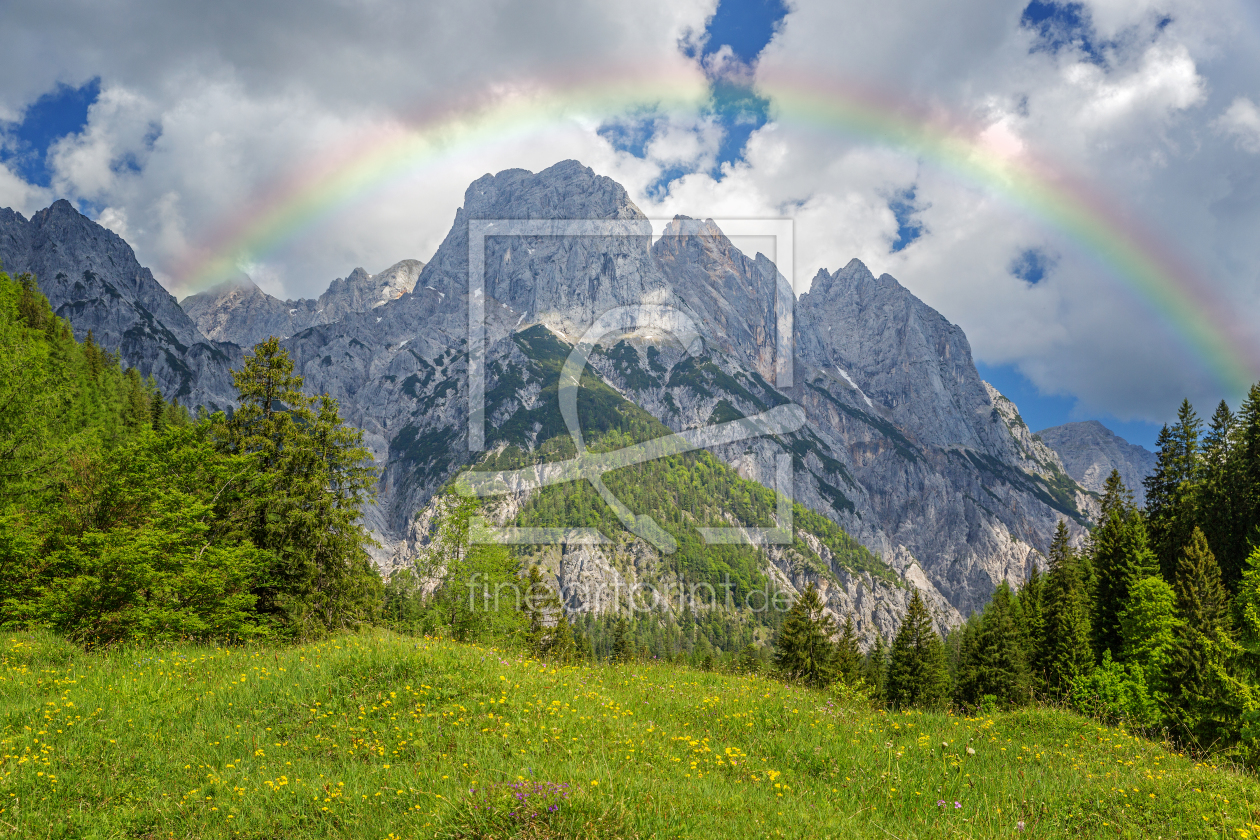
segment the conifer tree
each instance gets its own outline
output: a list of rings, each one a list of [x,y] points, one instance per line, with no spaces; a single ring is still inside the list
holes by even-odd
[[[921,707],[931,709],[943,707],[950,695],[949,677],[943,642],[933,625],[930,613],[917,588],[907,607],[907,611],[892,645],[887,677],[886,694],[889,704],[895,708]]]
[[[888,661],[888,646],[881,634],[877,633],[875,641],[864,657],[862,669],[862,677],[871,689],[871,699],[877,703],[885,703]]]
[[[1235,445],[1239,436],[1239,423],[1223,399],[1212,416],[1202,447],[1202,478],[1197,496],[1196,522],[1202,530],[1222,572],[1222,579],[1228,588],[1237,587],[1246,553],[1246,528],[1239,528],[1242,512],[1239,504],[1243,495],[1239,467],[1240,458],[1235,457]]]
[[[1132,503],[1132,496],[1121,480],[1118,471],[1113,470],[1105,489],[1099,523],[1091,535],[1090,544],[1097,584],[1093,600],[1092,620],[1095,657],[1100,659],[1103,651],[1111,650],[1114,658],[1119,658],[1121,649],[1120,614],[1126,605],[1130,583],[1158,573],[1158,561],[1149,547],[1145,522]]]
[[[1026,704],[1030,698],[1030,673],[1023,652],[1019,631],[1015,618],[1014,598],[1007,582],[1003,581],[997,588],[984,612],[976,647],[977,675],[975,692],[978,700],[991,695],[1006,707]]]
[[[259,609],[278,618],[300,635],[356,624],[370,619],[373,608],[380,603],[381,583],[366,550],[372,539],[359,523],[362,506],[372,495],[376,475],[369,452],[362,447],[362,432],[342,423],[337,401],[328,396],[308,397],[286,351],[273,338],[256,346],[233,377],[241,403],[230,419],[214,424],[222,452],[249,455],[257,468],[249,485],[231,499],[238,506],[241,526],[255,546],[272,552],[277,559],[257,590]]]
[[[1260,546],[1260,383],[1253,385],[1240,410],[1236,432],[1236,442],[1233,453],[1236,501],[1234,534],[1238,535],[1232,549],[1235,554],[1229,558],[1231,569],[1237,568],[1240,574],[1247,557],[1251,551]]]
[[[566,612],[556,591],[544,578],[538,566],[531,566],[525,582],[526,589],[522,603],[526,621],[525,634],[526,643],[536,655],[560,662],[572,661],[575,651],[575,643]]]
[[[619,617],[615,625],[611,657],[613,661],[620,663],[628,663],[634,661],[636,652],[634,641],[629,624],[624,617]]]
[[[1047,691],[1046,675],[1047,667],[1045,656],[1048,646],[1045,642],[1045,625],[1044,610],[1045,578],[1034,563],[1025,582],[1018,594],[1019,629],[1025,660],[1029,664],[1032,693],[1043,697]]]
[[[1156,698],[1160,700],[1168,682],[1169,668],[1183,625],[1177,614],[1176,597],[1173,587],[1156,574],[1130,582],[1127,599],[1119,617],[1121,644],[1119,662],[1141,669],[1145,684]]]
[[[738,664],[739,672],[747,674],[755,674],[760,672],[762,665],[762,661],[755,644],[750,643],[744,647],[739,656]]]
[[[846,618],[838,639],[835,644],[835,651],[834,670],[837,678],[847,685],[853,685],[861,678],[862,664],[862,655],[859,646],[852,615],[848,614]]]
[[[1045,628],[1042,653],[1039,659],[1045,670],[1046,687],[1052,695],[1063,696],[1070,692],[1075,679],[1089,674],[1093,664],[1088,604],[1081,575],[1079,559],[1070,547],[1068,534],[1064,520],[1060,520],[1050,550],[1050,568],[1044,601]]]
[[[961,706],[977,706],[981,700],[980,685],[980,665],[979,646],[982,618],[980,613],[973,612],[964,623],[950,634],[951,640],[957,635],[957,648],[953,679],[955,700]]]
[[[811,582],[797,597],[783,623],[775,643],[775,665],[788,679],[799,680],[814,687],[824,687],[836,679],[836,652],[832,637],[836,631],[835,622],[824,610],[824,605],[815,585]]]
[[[1230,627],[1227,595],[1221,582],[1219,568],[1201,530],[1196,527],[1179,561],[1174,587],[1178,616],[1185,627],[1174,651],[1170,668],[1173,698],[1179,725],[1185,734],[1205,746],[1223,737],[1232,737],[1226,731],[1230,725],[1225,707],[1228,701],[1222,679]]]
[[[1188,400],[1183,400],[1176,423],[1172,427],[1164,426],[1157,439],[1157,462],[1152,474],[1145,479],[1147,516],[1151,546],[1159,560],[1161,572],[1168,581],[1174,578],[1181,551],[1189,542],[1196,518],[1196,496],[1200,475],[1199,441],[1202,424]]]

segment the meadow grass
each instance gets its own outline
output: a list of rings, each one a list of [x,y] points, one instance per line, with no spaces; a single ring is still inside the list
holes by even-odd
[[[1161,745],[1066,712],[1044,708],[973,718],[941,714],[884,712],[765,678],[711,674],[655,664],[556,668],[510,651],[372,631],[299,647],[215,648],[191,646],[87,653],[44,633],[7,633],[0,640],[0,836],[28,838],[370,838],[380,840],[419,837],[1060,837],[1250,837],[1260,830],[1260,787],[1252,776],[1194,761]]]

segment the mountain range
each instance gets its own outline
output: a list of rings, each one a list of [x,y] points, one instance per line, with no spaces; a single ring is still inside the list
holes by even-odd
[[[357,268],[316,300],[279,301],[243,277],[176,303],[121,240],[61,201],[31,218],[0,210],[0,259],[10,273],[29,271],[80,338],[88,332],[186,404],[220,408],[231,404],[230,370],[254,342],[279,335],[311,390],[337,396],[347,419],[360,427],[381,471],[377,500],[364,517],[382,544],[375,560],[387,572],[425,551],[436,492],[461,470],[555,460],[570,438],[554,399],[562,365],[597,318],[617,326],[590,353],[577,407],[591,441],[678,433],[798,405],[803,421],[796,429],[708,447],[713,460],[686,462],[722,472],[721,481],[775,486],[777,455],[790,454],[799,539],[749,553],[776,586],[793,592],[815,581],[834,612],[851,612],[865,638],[894,629],[913,585],[926,593],[943,627],[982,606],[1000,580],[1018,584],[1044,557],[1057,521],[1065,519],[1078,542],[1096,511],[1101,482],[1114,466],[1136,492],[1153,456],[1090,422],[1031,433],[1012,403],[980,378],[964,332],[887,275],[875,276],[857,259],[835,271],[819,268],[808,291],[796,298],[771,259],[743,254],[713,222],[677,217],[658,238],[622,186],[571,160],[538,173],[510,169],[471,183],[444,241],[427,263],[406,259],[373,276]],[[535,551],[576,611],[593,610],[588,585],[623,587],[687,577],[692,548],[671,556],[643,538],[622,531],[601,544],[565,544]],[[469,329],[469,226],[486,235],[480,265],[484,339]],[[470,355],[485,384],[484,447],[469,439]],[[499,497],[490,507],[498,524],[523,523],[537,506],[526,493]],[[494,232],[504,221],[531,220],[529,234]],[[588,224],[582,235],[565,235],[569,219]],[[730,526],[749,525],[725,512]]]

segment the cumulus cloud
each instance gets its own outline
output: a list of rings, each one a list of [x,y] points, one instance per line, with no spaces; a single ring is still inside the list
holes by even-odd
[[[444,236],[470,180],[510,166],[537,170],[570,156],[621,182],[649,216],[791,216],[796,222],[797,289],[804,290],[818,267],[839,268],[855,256],[897,279],[966,330],[979,360],[1016,366],[1046,392],[1078,396],[1085,411],[1163,421],[1183,395],[1205,404],[1228,395],[1125,273],[1065,231],[1062,219],[1016,189],[975,179],[915,148],[902,148],[854,123],[824,127],[804,107],[776,101],[775,90],[858,91],[890,111],[927,119],[973,141],[976,153],[1019,164],[1037,159],[1048,176],[1078,185],[1115,231],[1140,229],[1181,257],[1223,308],[1260,323],[1260,178],[1252,156],[1260,151],[1260,17],[1249,0],[1093,0],[1077,4],[1053,32],[1026,22],[1022,8],[978,0],[899,0],[883,3],[795,0],[757,61],[740,60],[718,44],[697,60],[679,46],[700,44],[717,0],[598,2],[333,3],[95,4],[22,0],[9,5],[0,35],[0,115],[12,116],[57,84],[102,79],[86,129],[52,148],[53,190],[39,190],[0,166],[0,203],[28,213],[60,194],[90,202],[178,294],[193,265],[257,221],[276,196],[293,196],[291,217],[240,262],[269,291],[282,297],[317,294],[357,264],[374,272],[405,256],[427,259]],[[769,122],[752,133],[740,158],[729,160],[705,85],[717,76],[768,97]],[[401,159],[343,191],[322,175],[346,161],[386,160],[390,143],[437,123],[428,152]],[[919,233],[904,248],[898,213],[908,212]],[[1035,284],[1020,267],[1028,254],[1043,255]],[[550,98],[570,88],[597,92],[594,96]],[[499,112],[519,115],[508,125],[493,122]],[[624,121],[616,146],[609,118]],[[912,194],[912,207],[892,206]]]
[[[1260,110],[1252,100],[1244,96],[1236,98],[1225,112],[1213,122],[1213,127],[1219,132],[1233,139],[1238,148],[1251,153],[1260,153]]]

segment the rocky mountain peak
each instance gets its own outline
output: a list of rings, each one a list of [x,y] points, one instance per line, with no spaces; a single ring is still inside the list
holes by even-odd
[[[231,349],[217,345],[200,332],[169,292],[137,260],[131,247],[118,235],[87,218],[63,199],[34,214],[30,220],[11,210],[0,210],[0,261],[9,273],[31,272],[57,315],[70,321],[80,341],[91,331],[98,345],[119,353],[122,363],[146,376],[152,375],[165,394],[188,405],[229,406],[235,394],[230,377]]]
[[[1133,492],[1135,501],[1140,507],[1145,502],[1143,479],[1154,470],[1158,456],[1141,446],[1129,443],[1096,420],[1069,423],[1043,430],[1036,435],[1058,453],[1068,474],[1084,487],[1094,492],[1101,492],[1112,470],[1118,470],[1126,486]]]
[[[239,275],[202,292],[185,298],[180,305],[205,334],[218,341],[230,342],[242,347],[249,347],[272,336],[287,338],[313,326],[335,322],[352,314],[373,309],[412,291],[425,264],[417,260],[409,259],[398,262],[374,276],[359,266],[345,278],[336,278],[318,299],[279,300],[263,291],[245,275]]]

